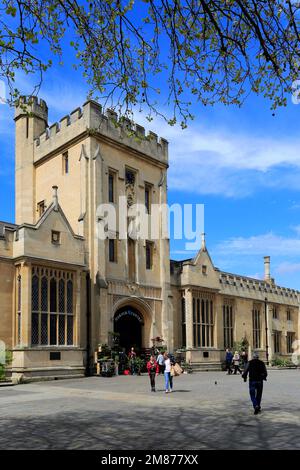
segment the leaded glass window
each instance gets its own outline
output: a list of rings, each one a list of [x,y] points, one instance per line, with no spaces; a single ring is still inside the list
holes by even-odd
[[[253,348],[257,349],[261,347],[261,318],[260,309],[259,307],[255,307],[253,311],[253,319],[252,317],[253,325]]]
[[[205,294],[199,293],[195,293],[195,295],[193,298],[193,335],[194,347],[213,347],[214,343],[214,323],[213,304],[213,300]]]
[[[224,349],[233,347],[233,306],[230,304],[227,304],[223,305],[223,318],[224,338]]]
[[[32,281],[32,311],[38,311],[39,307],[39,281],[37,276],[33,276]]]
[[[73,283],[70,279],[67,284],[67,313],[72,313],[73,311]]]
[[[65,283],[63,279],[62,278],[59,282],[59,312],[65,312]]]
[[[74,273],[62,270],[47,269],[34,266],[32,274],[32,346],[44,346],[51,345],[59,346],[74,345],[74,340]]]

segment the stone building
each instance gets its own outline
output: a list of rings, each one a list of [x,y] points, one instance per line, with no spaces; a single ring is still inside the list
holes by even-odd
[[[270,275],[270,257],[264,257],[265,271],[264,281],[221,271],[214,266],[206,247],[204,236],[203,237],[201,249],[194,259],[189,259],[182,261],[171,261],[171,282],[174,306],[174,343],[185,346],[187,359],[200,368],[207,368],[214,367],[224,360],[224,352],[226,348],[233,348],[236,342],[246,341],[249,345],[249,353],[254,350],[260,352],[261,358],[270,362],[274,357],[291,358],[293,351],[293,342],[299,338],[299,292],[293,289],[284,288],[277,285]]]
[[[246,335],[251,347],[265,351],[267,341],[269,356],[290,354],[292,342],[299,335],[299,292],[278,287],[270,277],[266,257],[266,279],[262,281],[225,273],[214,267],[203,240],[201,249],[195,259],[170,262],[168,239],[162,235],[168,219],[164,210],[156,213],[157,239],[152,239],[150,235],[140,239],[134,236],[136,216],[133,208],[142,203],[150,227],[152,207],[162,208],[167,201],[168,142],[151,132],[146,137],[144,128],[125,119],[116,126],[117,115],[108,110],[105,115],[97,102],[89,101],[48,128],[48,111],[46,103],[33,97],[20,99],[15,111],[16,139],[16,211],[15,224],[0,222],[0,295],[1,303],[0,340],[13,351],[12,374],[13,379],[35,380],[45,377],[71,377],[84,375],[99,344],[110,342],[113,332],[119,333],[121,346],[126,350],[133,344],[138,349],[151,347],[153,337],[162,337],[170,351],[185,347],[187,360],[204,367],[221,365],[225,350]],[[116,225],[107,227],[107,216],[98,210],[106,204],[115,209]],[[129,236],[121,237],[124,230]]]

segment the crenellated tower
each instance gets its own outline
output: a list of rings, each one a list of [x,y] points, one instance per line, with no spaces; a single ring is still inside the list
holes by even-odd
[[[47,127],[48,115],[48,109],[45,101],[32,97],[21,97],[18,102],[15,109],[16,140],[15,143],[16,147],[15,152],[15,183],[16,187],[15,191],[16,221],[18,225],[24,223],[35,223],[35,179],[34,156],[34,140],[42,134]]]

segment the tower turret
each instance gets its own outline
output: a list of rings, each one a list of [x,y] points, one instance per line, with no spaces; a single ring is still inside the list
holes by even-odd
[[[47,129],[48,111],[46,102],[34,96],[32,97],[21,97],[16,104],[15,111],[16,138],[15,157],[15,178],[16,224],[29,223],[34,223],[36,218],[35,183],[34,152],[34,140]]]

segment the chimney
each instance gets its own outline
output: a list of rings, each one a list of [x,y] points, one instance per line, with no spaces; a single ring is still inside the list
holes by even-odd
[[[265,256],[264,259],[264,280],[268,282],[271,282],[270,269],[270,256]]]
[[[53,192],[53,196],[54,210],[57,211],[58,211],[58,186],[54,185],[53,187],[52,185]]]
[[[206,251],[206,244],[205,237],[205,233],[201,233],[201,249],[202,251]]]

